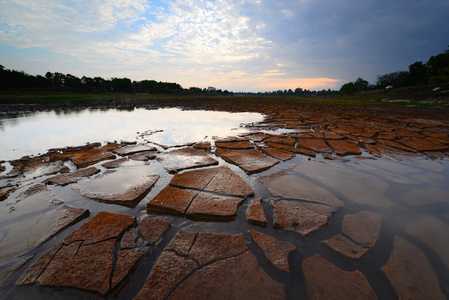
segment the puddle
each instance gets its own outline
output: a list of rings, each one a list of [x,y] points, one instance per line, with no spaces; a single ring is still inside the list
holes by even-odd
[[[112,109],[88,109],[58,112],[40,112],[14,115],[0,116],[0,160],[14,160],[26,155],[34,155],[45,152],[49,149],[67,146],[78,146],[89,142],[124,141],[148,141],[167,146],[183,145],[200,141],[210,141],[215,137],[224,138],[228,136],[234,136],[248,132],[249,130],[239,125],[249,123],[263,121],[263,115],[256,113],[235,113],[212,111],[183,110],[176,108],[152,109],[136,108],[123,110],[110,108]]]

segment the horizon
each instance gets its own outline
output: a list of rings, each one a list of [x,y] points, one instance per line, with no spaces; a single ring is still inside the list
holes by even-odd
[[[128,78],[134,81],[149,80],[178,83],[183,87],[215,88],[237,92],[261,92],[299,88],[313,90],[339,90],[342,85],[360,77],[374,85],[377,75],[408,70],[408,66],[416,61],[426,62],[429,57],[443,52],[449,42],[449,3],[445,1],[410,1],[400,0],[387,4],[379,1],[362,3],[350,0],[340,4],[322,0],[312,2],[308,0],[294,1],[252,0],[215,1],[195,0],[168,1],[90,1],[43,3],[37,0],[26,1],[2,1],[0,8],[0,55],[5,68],[20,70],[32,75],[43,75],[47,72],[69,74],[79,77]]]

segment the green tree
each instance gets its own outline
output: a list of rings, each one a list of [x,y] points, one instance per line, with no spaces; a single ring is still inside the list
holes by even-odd
[[[427,64],[429,71],[429,83],[442,83],[449,82],[449,49],[444,51],[444,53],[439,54],[435,56],[431,56],[428,61]]]
[[[354,84],[353,82],[348,82],[350,83],[343,84],[341,88],[340,87],[340,92],[344,94],[352,94],[355,89]]]
[[[417,61],[409,66],[408,80],[407,84],[411,86],[416,85],[422,85],[427,84],[428,80],[428,69],[427,65],[422,63],[421,61]]]
[[[368,81],[365,80],[359,77],[354,83],[354,89],[356,92],[360,92],[368,90]]]

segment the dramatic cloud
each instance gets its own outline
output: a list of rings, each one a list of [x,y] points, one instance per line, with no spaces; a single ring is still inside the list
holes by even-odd
[[[360,0],[331,1],[327,0],[220,0],[212,1],[200,0],[158,1],[136,0],[0,0],[0,46],[1,64],[8,68],[23,70],[32,74],[43,74],[48,71],[103,77],[124,76],[135,80],[150,79],[177,82],[186,87],[192,86],[205,87],[212,85],[222,89],[248,91],[258,91],[301,87],[311,89],[338,88],[344,83],[362,77],[373,83],[376,75],[406,69],[409,64],[442,52],[449,43],[449,3],[445,0],[394,0],[389,2]]]

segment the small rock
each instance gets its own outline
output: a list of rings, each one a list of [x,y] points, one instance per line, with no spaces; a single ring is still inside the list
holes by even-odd
[[[135,228],[132,228],[125,232],[120,242],[120,249],[130,249],[135,248],[136,244],[136,240],[138,239],[138,236]]]
[[[338,234],[329,239],[324,241],[324,242],[334,250],[346,256],[351,258],[358,259],[365,254],[368,250],[368,249],[363,248],[353,242],[346,237],[340,234]]]
[[[262,200],[263,199],[259,198],[254,200],[248,208],[247,213],[248,222],[257,225],[265,227],[267,226],[267,221],[262,204]]]
[[[142,220],[140,230],[144,239],[146,240],[150,240],[150,243],[154,243],[158,242],[165,232],[170,228],[171,224],[170,222],[160,219],[148,217],[146,217]]]
[[[297,250],[295,246],[289,242],[279,241],[273,237],[264,234],[254,230],[250,230],[251,236],[256,243],[262,250],[270,262],[283,272],[290,273],[290,268],[288,260],[288,256],[291,251]]]
[[[328,223],[329,215],[324,215],[306,207],[303,203],[294,201],[283,201],[275,201],[272,205],[274,209],[274,213],[275,227],[290,231],[294,231],[299,233],[305,235],[317,230]],[[316,204],[325,209],[330,209],[327,205]]]

